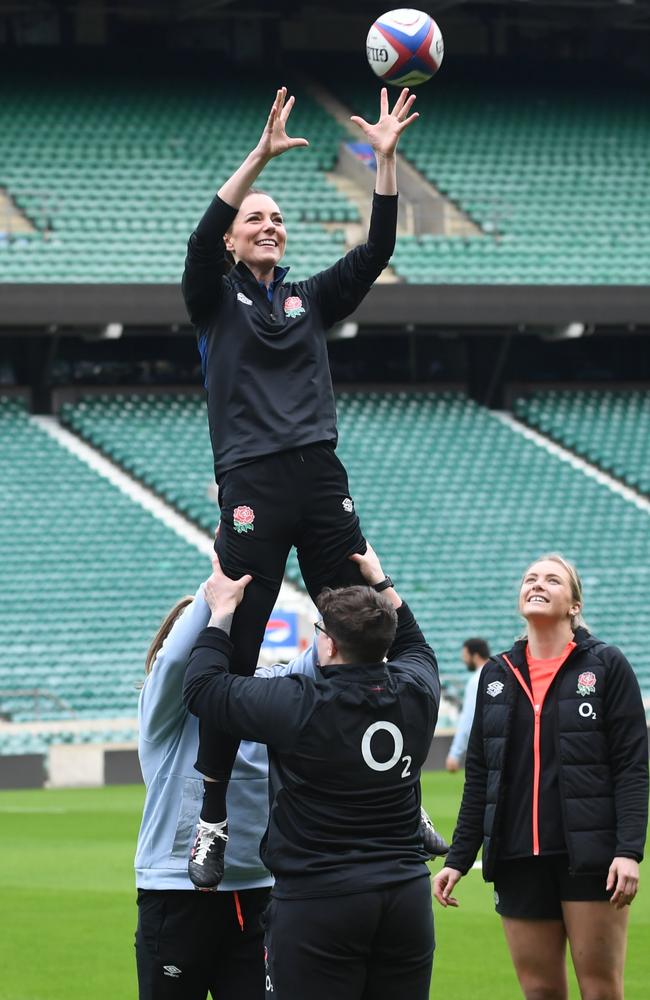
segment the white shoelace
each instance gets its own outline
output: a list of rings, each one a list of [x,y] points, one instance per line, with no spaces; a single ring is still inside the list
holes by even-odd
[[[198,836],[197,837],[198,843],[195,849],[192,861],[196,864],[202,865],[205,861],[209,849],[217,838],[227,842],[229,837],[225,832],[226,822],[218,824],[199,824]]]

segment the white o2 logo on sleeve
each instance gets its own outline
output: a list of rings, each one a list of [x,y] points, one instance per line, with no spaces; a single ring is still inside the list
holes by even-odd
[[[386,721],[378,721],[369,726],[362,737],[361,748],[363,758],[368,767],[376,771],[387,771],[394,767],[400,760],[405,765],[401,775],[402,779],[411,775],[410,768],[412,759],[410,755],[402,755],[404,744],[403,736],[399,728],[393,723]],[[373,754],[371,745],[373,736],[380,731],[387,732],[393,739],[394,744],[392,756],[387,761],[378,761]]]

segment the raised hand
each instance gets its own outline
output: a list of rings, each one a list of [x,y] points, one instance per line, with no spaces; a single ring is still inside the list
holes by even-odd
[[[287,135],[286,128],[287,121],[295,102],[295,97],[291,96],[286,101],[287,87],[281,87],[277,92],[263,132],[257,146],[257,151],[267,160],[273,158],[294,147],[304,147],[309,145],[307,138],[293,138]]]
[[[380,100],[380,118],[374,125],[369,123],[359,116],[352,116],[351,120],[362,129],[369,143],[377,155],[388,157],[394,154],[401,134],[409,125],[419,117],[418,112],[410,113],[416,97],[413,93],[409,97],[409,88],[404,88],[401,92],[392,111],[389,110],[387,88],[382,88]]]
[[[240,207],[249,190],[269,160],[294,147],[309,146],[306,138],[293,138],[287,135],[286,123],[295,101],[293,96],[285,103],[287,91],[283,86],[277,92],[263,132],[256,147],[252,150],[231,177],[227,179],[218,192],[219,197],[230,206],[236,209]]]

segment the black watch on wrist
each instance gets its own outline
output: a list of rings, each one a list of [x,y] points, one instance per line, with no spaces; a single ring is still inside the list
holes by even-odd
[[[384,580],[377,584],[373,585],[374,590],[379,593],[394,586],[393,582],[390,576],[386,576]]]

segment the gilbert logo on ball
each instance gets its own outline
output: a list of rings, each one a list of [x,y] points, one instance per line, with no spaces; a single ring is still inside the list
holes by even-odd
[[[367,37],[367,57],[371,68],[382,81],[399,86],[416,86],[431,78],[438,70],[443,60],[444,46],[441,32],[435,21],[426,13],[410,8],[402,8],[387,12],[376,20],[371,27]]]

